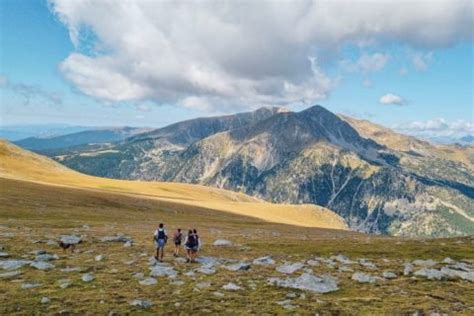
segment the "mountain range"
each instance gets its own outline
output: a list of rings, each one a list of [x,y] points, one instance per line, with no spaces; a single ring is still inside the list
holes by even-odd
[[[53,158],[74,169],[91,175],[122,179],[180,182],[199,184],[241,192],[269,201],[279,203],[314,204],[331,209],[343,218],[351,229],[369,233],[409,236],[450,236],[474,234],[474,150],[472,146],[449,145],[436,145],[397,133],[367,121],[336,115],[320,106],[314,106],[300,112],[293,112],[280,108],[263,108],[255,111],[226,116],[194,119],[136,135],[114,143],[63,152]]]

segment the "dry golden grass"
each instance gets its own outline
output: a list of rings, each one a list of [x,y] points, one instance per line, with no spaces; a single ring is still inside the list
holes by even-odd
[[[46,184],[89,189],[104,192],[113,192],[158,199],[164,201],[173,201],[180,204],[196,206],[258,218],[266,221],[280,223],[310,227],[316,227],[340,229],[348,229],[343,219],[333,212],[325,208],[313,205],[297,205],[273,204],[239,193],[196,185],[177,183],[130,181],[109,179],[90,176],[73,171],[48,158],[24,150],[6,141],[0,141],[0,177],[34,182]]]

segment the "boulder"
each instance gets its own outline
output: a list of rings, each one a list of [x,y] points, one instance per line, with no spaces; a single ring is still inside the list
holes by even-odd
[[[325,293],[332,292],[338,290],[338,283],[336,278],[326,275],[321,277],[313,275],[308,273],[305,273],[300,276],[296,278],[289,277],[285,279],[277,278],[272,278],[268,279],[269,283],[281,287],[297,289],[309,291],[317,293]]]
[[[423,260],[417,259],[419,260],[414,260],[412,263],[413,265],[425,268],[429,268],[434,266],[438,263],[437,262],[430,259],[428,260]]]
[[[228,265],[224,265],[224,268],[230,271],[240,271],[249,270],[251,266],[249,263],[239,262],[237,263],[230,264]]]
[[[226,247],[231,246],[234,244],[231,241],[223,239],[218,239],[213,242],[213,246],[222,247]]]
[[[360,265],[366,268],[374,270],[377,269],[377,266],[373,263],[370,261],[366,259],[360,259],[359,262]]]
[[[404,270],[403,274],[406,276],[410,275],[412,272],[413,274],[414,268],[413,264],[409,263],[405,263],[404,266]]]
[[[241,287],[234,283],[231,282],[227,284],[223,286],[222,285],[222,289],[230,291],[236,291],[242,289]]]
[[[140,286],[141,285],[145,285],[147,286],[149,285],[153,285],[157,284],[157,280],[155,278],[149,277],[139,281]]]
[[[4,269],[5,270],[16,270],[21,268],[26,265],[31,264],[31,261],[27,260],[3,260],[5,261],[0,261],[0,268]]]
[[[211,275],[216,273],[216,269],[212,266],[214,265],[204,265],[194,270],[197,272],[202,273],[207,275]]]
[[[72,235],[62,235],[59,240],[65,244],[69,244],[73,245],[78,244],[82,242],[82,238],[80,236]]]
[[[457,278],[468,281],[473,282],[474,282],[474,272],[468,272],[457,270],[452,269],[445,267],[443,267],[440,271],[449,279],[457,279]]]
[[[414,272],[415,277],[416,276],[420,276],[425,277],[430,280],[441,280],[444,278],[446,278],[446,275],[442,272],[440,270],[434,269],[424,268]]]
[[[449,257],[447,257],[443,259],[442,262],[442,263],[447,264],[454,264],[457,262]]]
[[[35,260],[36,261],[48,261],[57,260],[59,259],[58,255],[54,254],[42,253],[44,254],[40,254],[36,255]]]
[[[36,262],[32,262],[30,265],[30,266],[40,270],[50,270],[55,268],[56,267],[52,264],[44,261],[40,261]]]
[[[388,271],[384,271],[382,274],[383,278],[388,279],[393,279],[397,278],[397,275],[393,272]]]
[[[290,274],[294,273],[295,272],[304,267],[304,264],[299,262],[295,263],[286,263],[278,267],[277,268],[276,270],[281,273]]]
[[[0,273],[0,279],[8,279],[15,278],[15,277],[20,275],[23,273],[20,271],[9,271],[11,272]]]
[[[261,257],[254,260],[253,259],[253,264],[256,265],[271,265],[275,264],[275,261],[269,256],[264,256],[266,257]]]
[[[154,304],[151,302],[146,300],[136,299],[132,301],[131,300],[130,305],[143,308],[143,309],[147,309],[151,307]]]
[[[160,263],[156,265],[151,267],[150,268],[150,276],[155,277],[174,277],[177,275],[177,271],[172,268],[172,267],[168,265],[163,263]]]
[[[87,274],[83,274],[81,278],[83,282],[90,282],[94,280],[94,276],[90,273],[85,273]]]
[[[362,272],[357,272],[352,275],[351,279],[360,283],[374,283],[376,282],[378,278]]]

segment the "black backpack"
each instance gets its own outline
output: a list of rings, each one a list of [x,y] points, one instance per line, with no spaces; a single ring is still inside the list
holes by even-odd
[[[166,239],[166,235],[164,230],[160,230],[160,228],[158,231],[157,240],[163,239],[164,240]]]
[[[186,246],[190,248],[196,247],[197,243],[195,235],[191,235],[189,236],[188,237],[187,244]]]

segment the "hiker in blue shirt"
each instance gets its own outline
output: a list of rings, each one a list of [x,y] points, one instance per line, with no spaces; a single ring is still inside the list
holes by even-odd
[[[168,236],[165,229],[164,228],[164,224],[160,222],[159,227],[155,232],[154,235],[155,246],[156,248],[156,254],[155,259],[161,262],[163,262],[164,250],[164,248],[168,238]]]

